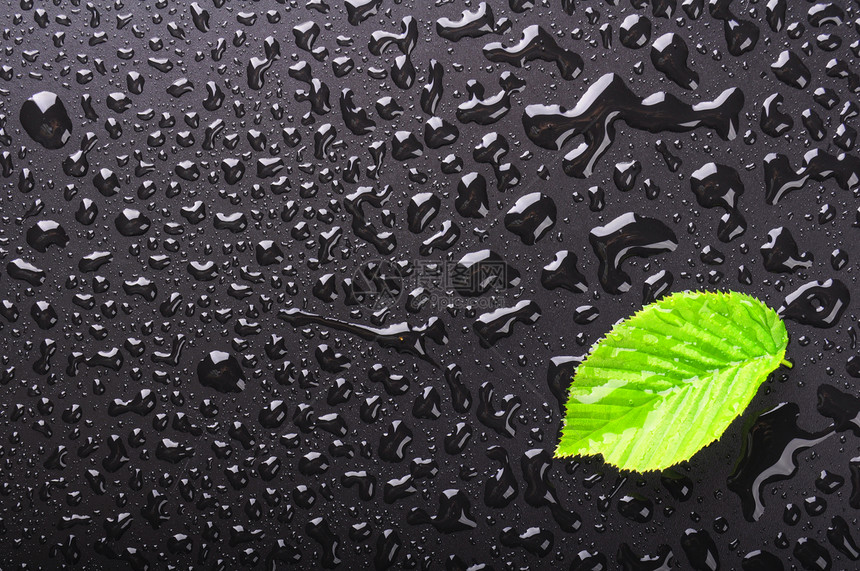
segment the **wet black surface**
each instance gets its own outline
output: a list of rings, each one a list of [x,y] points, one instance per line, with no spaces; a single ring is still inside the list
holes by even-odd
[[[0,290],[0,419],[0,551],[4,568],[387,569],[856,569],[860,486],[856,267],[860,160],[855,151],[860,39],[856,2],[683,0],[420,2],[386,0],[81,2],[20,0],[5,4],[0,72]],[[567,386],[580,357],[618,320],[670,291],[726,288],[756,295],[787,318],[793,370],[780,369],[721,439],[681,465],[659,474],[620,474],[597,458],[552,460]]]

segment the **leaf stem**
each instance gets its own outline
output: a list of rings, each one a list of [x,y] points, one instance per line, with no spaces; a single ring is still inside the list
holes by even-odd
[[[784,358],[781,362],[780,364],[790,369],[791,368],[793,367],[793,363],[788,360]]]

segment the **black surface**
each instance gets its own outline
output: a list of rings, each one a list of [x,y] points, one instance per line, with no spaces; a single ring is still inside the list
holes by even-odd
[[[553,357],[582,355],[617,321],[642,306],[645,280],[663,270],[675,277],[670,291],[725,288],[747,292],[778,308],[788,294],[811,280],[839,279],[856,299],[857,181],[811,180],[773,204],[766,200],[765,156],[783,153],[796,170],[811,148],[839,155],[834,141],[844,103],[857,101],[856,79],[827,76],[833,57],[856,73],[857,5],[840,2],[841,23],[817,22],[818,4],[788,0],[786,23],[803,25],[775,30],[767,24],[765,2],[733,2],[729,10],[761,32],[753,50],[732,56],[723,30],[726,2],[704,6],[696,19],[670,1],[636,8],[629,3],[565,2],[491,2],[496,20],[510,18],[510,31],[455,41],[439,36],[437,20],[476,10],[478,4],[381,1],[378,13],[350,24],[346,3],[198,2],[209,18],[206,32],[191,20],[196,4],[181,1],[89,3],[60,1],[5,4],[0,153],[13,165],[3,175],[0,289],[7,304],[2,326],[0,537],[1,568],[290,568],[275,555],[296,556],[295,569],[318,569],[330,564],[314,526],[326,525],[337,538],[338,568],[385,567],[388,551],[394,568],[568,569],[582,550],[605,554],[610,569],[639,556],[673,553],[671,567],[689,569],[697,546],[714,541],[721,569],[740,569],[744,555],[767,550],[789,568],[803,566],[818,543],[838,570],[858,568],[827,536],[838,515],[856,533],[849,460],[860,454],[851,427],[799,453],[796,476],[764,487],[764,515],[751,522],[728,484],[756,416],[786,401],[799,410],[798,426],[809,433],[826,432],[831,420],[815,410],[821,384],[855,394],[856,382],[845,370],[854,348],[855,300],[829,329],[789,321],[791,371],[779,370],[720,440],[674,470],[693,481],[691,498],[679,502],[657,474],[620,474],[597,458],[555,461],[547,474],[563,507],[580,515],[581,527],[552,516],[540,485],[529,486],[528,457],[555,448],[561,412],[546,375]],[[588,86],[614,71],[638,98],[663,91],[693,105],[737,86],[745,96],[736,139],[726,140],[710,128],[653,134],[617,120],[615,139],[587,179],[565,176],[562,158],[579,140],[557,151],[540,148],[526,136],[522,117],[528,104],[558,104],[572,110]],[[589,232],[628,212],[658,219],[678,237],[676,250],[624,262],[631,290],[615,295],[602,288]],[[463,254],[489,248],[520,275],[510,289],[432,291],[434,298],[415,314],[405,308],[417,272],[435,260],[451,270]],[[722,208],[702,208],[691,188],[691,174],[711,161],[735,169],[745,191],[738,206],[749,227],[728,243],[717,238]],[[582,74],[566,79],[555,62],[492,63],[482,49],[492,41],[511,46],[533,24],[582,59]],[[400,340],[336,325],[291,324],[293,308],[360,326],[426,325],[433,316],[448,342],[426,341],[427,356],[394,351]],[[40,145],[20,123],[25,100],[43,90],[57,94],[71,117],[72,137],[56,151],[56,131]],[[456,109],[468,99],[467,82],[477,79],[492,96],[506,71],[525,83],[511,92],[511,112],[489,125],[458,121]],[[558,213],[554,228],[528,246],[504,219],[518,199],[535,191],[548,195]],[[420,103],[431,59],[442,65],[444,87],[436,114],[458,128],[456,143],[433,150],[423,143],[429,114]],[[685,90],[652,64],[651,42],[671,31],[685,42],[698,87]],[[793,273],[765,270],[761,248],[784,225],[811,263]],[[378,232],[391,232],[397,241],[392,251],[370,244],[348,210],[359,187],[392,188],[386,203],[361,207]],[[574,252],[589,288],[584,292],[543,288],[540,273],[560,249]],[[500,192],[492,164],[476,160],[473,151],[490,132],[506,139],[520,182]],[[528,300],[530,320],[497,340],[473,327],[481,314]],[[372,262],[392,275],[411,267],[412,275],[374,288],[359,305],[345,306],[344,278],[355,278]],[[512,438],[478,418],[483,383],[491,383],[497,409],[507,394],[519,400]],[[474,529],[435,528],[412,509],[435,515],[447,489],[467,499]],[[472,171],[486,177],[489,211],[467,219],[455,208],[459,178]],[[505,508],[487,504],[484,487],[501,465],[499,448],[506,451],[519,493]],[[413,479],[414,494],[386,503],[386,482],[407,476],[414,458],[433,459],[439,472]],[[440,213],[418,234],[406,228],[410,197],[425,192],[438,196]],[[801,90],[785,84],[770,67],[787,48],[810,70],[811,82]],[[777,92],[794,127],[772,138],[759,126],[763,102]],[[287,72],[303,60],[330,92],[328,113],[296,94],[312,88]],[[375,131],[356,136],[346,124],[338,99],[347,87],[375,123]],[[367,47],[375,31],[399,34],[404,17],[415,18],[418,39],[374,55]],[[651,20],[651,40],[638,50],[621,45],[618,28],[630,13]],[[449,251],[422,255],[420,246],[446,219],[458,225],[461,236]],[[266,57],[267,36],[281,47],[259,90],[249,87],[248,61]],[[63,162],[90,134],[97,136],[81,178],[64,173]],[[553,540],[546,554],[511,545],[510,537],[536,527]],[[413,434],[402,461],[380,450],[395,422]],[[409,131],[425,146],[421,157],[396,160],[396,132]],[[642,172],[626,194],[613,180],[614,165],[636,159]],[[319,25],[318,58],[298,45],[294,27],[311,21]],[[444,378],[447,366],[458,365],[472,404],[456,403]],[[390,68],[406,52],[417,73],[410,88],[396,86]],[[427,388],[439,392],[439,418],[417,418],[413,410]],[[357,470],[376,478],[372,499],[344,483]],[[320,242],[337,226],[344,232],[329,261],[319,264]],[[637,494],[653,503],[653,517],[638,523],[627,507]],[[382,97],[394,97],[405,112],[392,120],[382,119],[374,104]],[[822,118],[826,136],[815,142],[801,119],[808,108]],[[455,454],[445,440],[461,423],[473,432],[463,451]],[[408,379],[408,389],[372,380],[376,364]],[[44,282],[29,283],[10,263],[18,259],[44,270]],[[312,292],[326,273],[336,282],[337,299],[326,303]],[[122,414],[116,403],[138,397],[150,390],[155,405]],[[844,478],[845,484],[828,494],[814,485],[822,469]],[[314,156],[314,137],[328,123],[336,134],[327,152]],[[231,185],[220,165],[225,158],[241,160],[245,176]],[[260,410],[278,399],[287,405],[285,421],[261,419]],[[272,178],[259,177],[258,160],[281,157],[284,168]],[[372,142],[384,142],[387,153],[376,178],[370,176]],[[339,377],[353,385],[347,402],[326,402]],[[812,97],[818,87],[832,88],[841,101],[828,110]],[[224,92],[223,107],[203,106],[210,80]],[[49,219],[60,224],[69,236],[43,235],[32,226]],[[111,252],[111,261],[90,272],[82,258],[96,252]],[[130,514],[131,527],[119,538],[105,532],[121,514]],[[682,164],[672,173],[654,145],[660,139]],[[443,174],[442,159],[452,153],[464,161],[461,174]],[[248,227],[232,232],[217,216],[243,213]],[[589,188],[598,185],[606,195],[602,211],[589,209]],[[840,48],[826,52],[815,41],[824,32],[841,37]],[[708,266],[699,256],[706,245],[721,251],[724,262]],[[199,179],[185,181],[175,169],[187,161],[198,165]],[[99,208],[92,225],[76,213],[87,198]],[[352,57],[356,69],[336,78],[333,59]],[[168,440],[187,448],[192,457],[171,463]],[[354,458],[336,457],[329,448],[338,439],[354,449]],[[344,369],[324,361],[323,344],[345,357]],[[218,269],[208,282],[189,264],[210,262]],[[102,168],[116,174],[117,193],[95,178]],[[205,149],[206,127],[223,120],[223,132]],[[167,88],[184,77],[194,89],[175,98]],[[139,211],[151,225],[118,219],[126,208]],[[326,456],[326,471],[311,475],[312,452]],[[343,180],[351,157],[360,160],[358,181]],[[798,524],[782,521],[788,503],[801,507]],[[835,271],[830,253],[841,247],[848,264]],[[803,504],[812,495],[827,500],[822,514]],[[315,491],[315,504],[301,507],[301,485]],[[265,460],[280,461],[280,472],[265,481]],[[113,93],[126,93],[131,107],[118,113]],[[145,78],[141,93],[130,92],[129,73]],[[302,136],[295,148],[283,140],[285,126]],[[312,406],[316,427],[293,419]],[[373,322],[373,304],[390,310],[382,324]],[[347,429],[342,435],[324,417],[335,412]],[[80,100],[87,93],[98,118],[87,117]],[[291,182],[282,195],[270,186],[283,175]],[[171,71],[157,71],[149,58],[170,60]],[[660,187],[658,197],[646,197],[645,178]],[[252,147],[253,129],[268,140],[259,150]],[[112,139],[107,120],[116,120],[123,133]],[[752,274],[751,284],[738,281],[741,264]],[[424,183],[409,180],[412,167],[427,175]],[[603,25],[611,28],[611,47],[600,39]],[[43,342],[50,350],[49,367],[40,363]],[[827,222],[818,214],[826,204],[836,216]],[[371,78],[370,68],[385,69],[387,78]],[[220,39],[227,43],[219,59],[212,53]],[[359,523],[371,531],[363,538],[351,528]],[[135,294],[139,277],[152,285]],[[797,434],[778,424],[786,441]]]

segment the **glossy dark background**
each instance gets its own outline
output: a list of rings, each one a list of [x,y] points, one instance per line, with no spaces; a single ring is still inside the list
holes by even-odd
[[[788,0],[784,26],[771,29],[763,2],[733,2],[731,12],[760,30],[754,49],[737,56],[729,53],[721,15],[727,2],[684,10],[680,3],[578,3],[492,1],[495,20],[510,18],[510,30],[452,42],[437,34],[437,19],[457,19],[471,4],[380,1],[378,12],[353,26],[345,2],[199,2],[209,25],[194,25],[191,2],[6,4],[3,16],[2,146],[13,166],[3,182],[0,288],[7,305],[2,324],[0,551],[8,568],[276,568],[362,567],[528,569],[570,568],[582,550],[605,555],[609,568],[621,568],[618,553],[628,569],[656,569],[637,557],[673,554],[670,566],[697,569],[682,545],[686,529],[707,531],[723,569],[739,569],[746,554],[763,549],[798,569],[798,539],[813,538],[841,570],[856,566],[827,540],[827,529],[839,515],[854,529],[849,460],[858,455],[858,438],[848,429],[799,454],[796,476],[764,487],[765,513],[759,521],[747,520],[726,481],[743,455],[743,442],[758,414],[783,402],[797,404],[801,429],[824,432],[832,421],[815,410],[820,384],[857,391],[845,363],[856,351],[848,329],[856,324],[854,300],[834,327],[820,328],[789,321],[791,372],[780,370],[720,440],[674,470],[693,482],[689,500],[674,499],[658,474],[622,475],[596,458],[554,462],[545,475],[562,507],[579,514],[579,530],[565,532],[542,502],[546,482],[530,485],[520,459],[555,449],[561,409],[547,379],[553,357],[580,356],[616,322],[642,306],[645,280],[663,270],[675,277],[670,290],[727,288],[754,294],[776,309],[788,294],[810,280],[838,279],[856,293],[856,195],[831,180],[809,182],[774,205],[765,202],[764,158],[782,152],[796,169],[810,148],[842,153],[833,143],[844,103],[856,100],[855,79],[827,76],[828,61],[836,58],[856,70],[857,5],[836,2],[835,20],[817,21],[813,3]],[[736,139],[725,141],[708,128],[685,133],[650,133],[616,122],[617,136],[589,179],[568,178],[562,170],[563,151],[542,150],[526,137],[521,116],[527,104],[574,106],[591,83],[613,71],[641,98],[662,90],[692,104],[738,86],[745,96]],[[440,319],[448,335],[444,347],[428,341],[429,354],[441,367],[342,331],[316,326],[295,328],[277,315],[290,307],[372,327],[368,305],[346,306],[342,282],[370,262],[455,261],[487,247],[521,274],[519,286],[471,298],[445,292],[459,310],[431,303],[410,314],[405,293],[390,308],[384,326]],[[678,236],[675,251],[624,263],[633,287],[619,296],[602,290],[588,232],[628,212],[659,219]],[[722,209],[701,208],[689,186],[692,173],[711,161],[736,169],[745,191],[738,202],[749,228],[728,244],[716,237]],[[438,115],[458,128],[457,142],[405,161],[392,158],[394,132],[411,131],[421,143],[428,114],[419,104],[432,58],[444,69]],[[493,63],[482,52],[488,42],[513,45],[534,24],[584,60],[581,74],[567,81],[553,62]],[[72,119],[72,136],[61,150],[45,149],[25,133],[18,115],[27,97],[44,90],[57,93]],[[495,95],[503,71],[525,81],[505,116],[492,124],[461,123],[455,115],[474,79]],[[518,197],[543,192],[557,207],[555,226],[534,245],[525,245],[503,222]],[[360,186],[393,188],[382,208],[363,206],[376,231],[394,233],[397,249],[385,255],[354,233],[347,198]],[[472,326],[486,308],[511,307],[524,299],[538,304],[541,316],[486,349]],[[700,75],[696,89],[683,89],[653,67],[650,42],[671,31],[690,49],[688,67]],[[793,273],[766,272],[760,248],[780,225],[786,227],[812,264]],[[475,161],[473,150],[489,132],[506,139],[521,181],[500,193],[492,165]],[[541,270],[561,250],[573,251],[589,288],[584,294],[542,287]],[[473,170],[487,178],[490,209],[484,218],[466,219],[454,208],[460,176]],[[520,401],[510,438],[479,420],[479,392],[491,382],[497,409],[506,394]],[[503,464],[486,456],[492,446],[504,448],[519,492],[503,509],[485,504],[485,484]],[[222,373],[232,387],[241,370],[245,390],[226,394],[202,383],[200,365],[213,350],[231,354],[233,370]],[[330,112],[316,114],[297,92],[311,87],[287,72],[303,60],[330,92]],[[442,513],[435,527],[413,509],[435,516],[445,490],[459,490],[474,524],[456,532]],[[438,195],[441,212],[420,235],[406,229],[409,199],[419,191]],[[799,90],[782,83],[770,68],[784,49],[796,53],[812,73],[809,85]],[[795,125],[779,138],[761,132],[763,100],[778,91]],[[338,98],[347,87],[376,123],[375,132],[355,136],[345,124]],[[415,18],[417,43],[375,55],[367,47],[374,31],[399,34],[404,17]],[[28,229],[47,219],[65,228],[69,242],[40,252],[27,241]],[[618,29],[630,13],[651,20],[651,40],[638,50],[620,44]],[[457,223],[462,234],[450,250],[422,256],[418,248],[445,220]],[[380,445],[394,422],[407,427],[413,436],[401,462],[381,459]],[[281,46],[260,90],[248,87],[248,61],[264,57],[267,36]],[[91,131],[97,138],[84,177],[67,176],[61,166]],[[455,410],[443,370],[455,363],[473,401],[467,412]],[[408,391],[393,395],[368,374],[377,363],[409,379]],[[294,418],[307,407],[319,418],[336,412],[347,429],[343,436]],[[615,164],[636,159],[643,170],[626,194],[612,181]],[[126,208],[137,210],[152,222],[140,236],[121,231],[115,219]],[[405,50],[416,71],[412,86],[402,90],[391,80],[391,67]],[[11,276],[7,263],[19,258],[45,271],[41,286]],[[412,408],[428,387],[439,393],[438,419],[416,418]],[[330,262],[318,264],[320,236],[338,226],[344,232]],[[298,46],[293,27],[312,21],[320,27],[314,54]],[[325,371],[316,353],[322,343],[349,360],[349,369]],[[343,478],[362,470],[375,479],[373,498],[365,500]],[[507,538],[538,527],[551,548],[513,546]],[[462,422],[472,433],[461,453],[446,451],[445,438]],[[57,324],[41,330],[30,308],[44,300],[57,312]],[[287,405],[283,423],[264,427],[258,415],[274,400]],[[92,182],[100,168],[116,173],[119,191],[107,197]],[[820,115],[827,134],[816,142],[800,119],[807,108]],[[380,118],[374,104],[382,97],[393,97],[405,111],[392,121]],[[258,158],[282,157],[283,168],[274,178],[256,178]],[[217,214],[243,213],[248,225],[236,233],[216,227]],[[327,303],[311,291],[325,274],[333,274],[338,298]],[[349,401],[330,405],[326,395],[340,377],[354,387]],[[241,159],[247,171],[235,185],[225,182],[222,159]],[[314,136],[326,122],[336,131],[334,144],[315,157]],[[387,153],[376,178],[368,177],[372,142],[385,142]],[[82,271],[79,260],[94,252],[112,252],[112,261],[94,271]],[[175,463],[156,452],[168,439],[194,454]],[[831,495],[814,485],[822,469],[846,479]],[[213,262],[218,274],[209,282],[192,277],[188,262]],[[86,226],[74,215],[85,197],[98,206],[97,220]],[[828,110],[812,99],[816,87],[832,88],[841,102]],[[155,298],[130,295],[123,283],[151,279]],[[130,402],[148,389],[150,405],[119,415],[115,400]],[[683,164],[672,173],[654,146],[662,139]],[[207,82],[215,82],[224,93],[223,107],[206,109]],[[648,521],[633,521],[626,496],[651,506]],[[261,241],[276,241],[284,259],[267,266]],[[463,160],[462,174],[443,174],[442,159],[452,153]],[[206,127],[220,118],[224,126],[210,150],[203,147]],[[409,476],[403,483],[404,497],[385,502],[385,484]],[[108,107],[109,94],[124,92],[132,103],[122,114]],[[183,180],[174,169],[186,160],[197,164],[199,180]],[[331,64],[336,57],[351,57],[356,69],[337,78]],[[824,513],[811,516],[802,506],[810,495],[826,499]],[[578,306],[599,309],[597,319],[585,325],[573,321]],[[719,265],[704,264],[699,254],[706,245],[725,254]],[[589,209],[589,187],[605,190],[605,207]],[[801,506],[799,524],[782,523],[786,503]],[[96,355],[116,349],[123,364],[105,368]],[[126,77],[134,71],[146,80],[141,93],[130,93]],[[357,183],[343,181],[351,157],[361,160]],[[183,77],[194,87],[177,98],[166,90]],[[431,478],[416,471],[414,458],[436,461]],[[827,52],[816,35],[839,35],[842,45]],[[122,513],[133,519],[125,534],[110,534]],[[51,354],[48,370],[36,366],[44,339]],[[254,129],[267,138],[261,150],[254,150],[247,134]],[[835,271],[830,253],[841,247],[848,264]],[[80,101],[88,93],[98,119],[87,119]],[[270,184],[285,175],[292,188],[277,195]],[[281,469],[268,480],[260,475],[270,457]],[[149,58],[170,59],[171,71],[156,71]],[[285,126],[302,138],[294,148],[283,140]],[[142,199],[137,187],[152,180],[157,192]],[[330,448],[337,439],[353,450],[344,458]],[[645,178],[660,188],[657,198],[645,197]],[[104,123],[112,117],[122,128],[114,140]],[[155,148],[147,137],[160,130],[166,142]],[[196,142],[185,148],[176,142],[188,130]],[[740,265],[749,269],[752,283],[739,283]],[[92,296],[93,308],[75,304],[75,296]],[[199,127],[184,122],[188,112],[199,114]],[[222,37],[226,47],[217,61],[212,53]],[[307,235],[290,233],[302,221]],[[301,504],[313,489],[314,505]],[[825,204],[835,215],[818,216]]]

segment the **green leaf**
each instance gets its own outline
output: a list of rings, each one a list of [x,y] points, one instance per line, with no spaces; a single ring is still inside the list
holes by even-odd
[[[722,435],[732,421],[745,410],[760,385],[781,364],[792,365],[784,360],[788,339],[784,324],[776,313],[756,298],[736,292],[685,292],[673,294],[647,306],[631,317],[615,325],[605,338],[593,346],[587,358],[576,370],[566,406],[566,416],[556,457],[602,454],[606,461],[623,469],[641,472],[664,469],[687,459]]]

